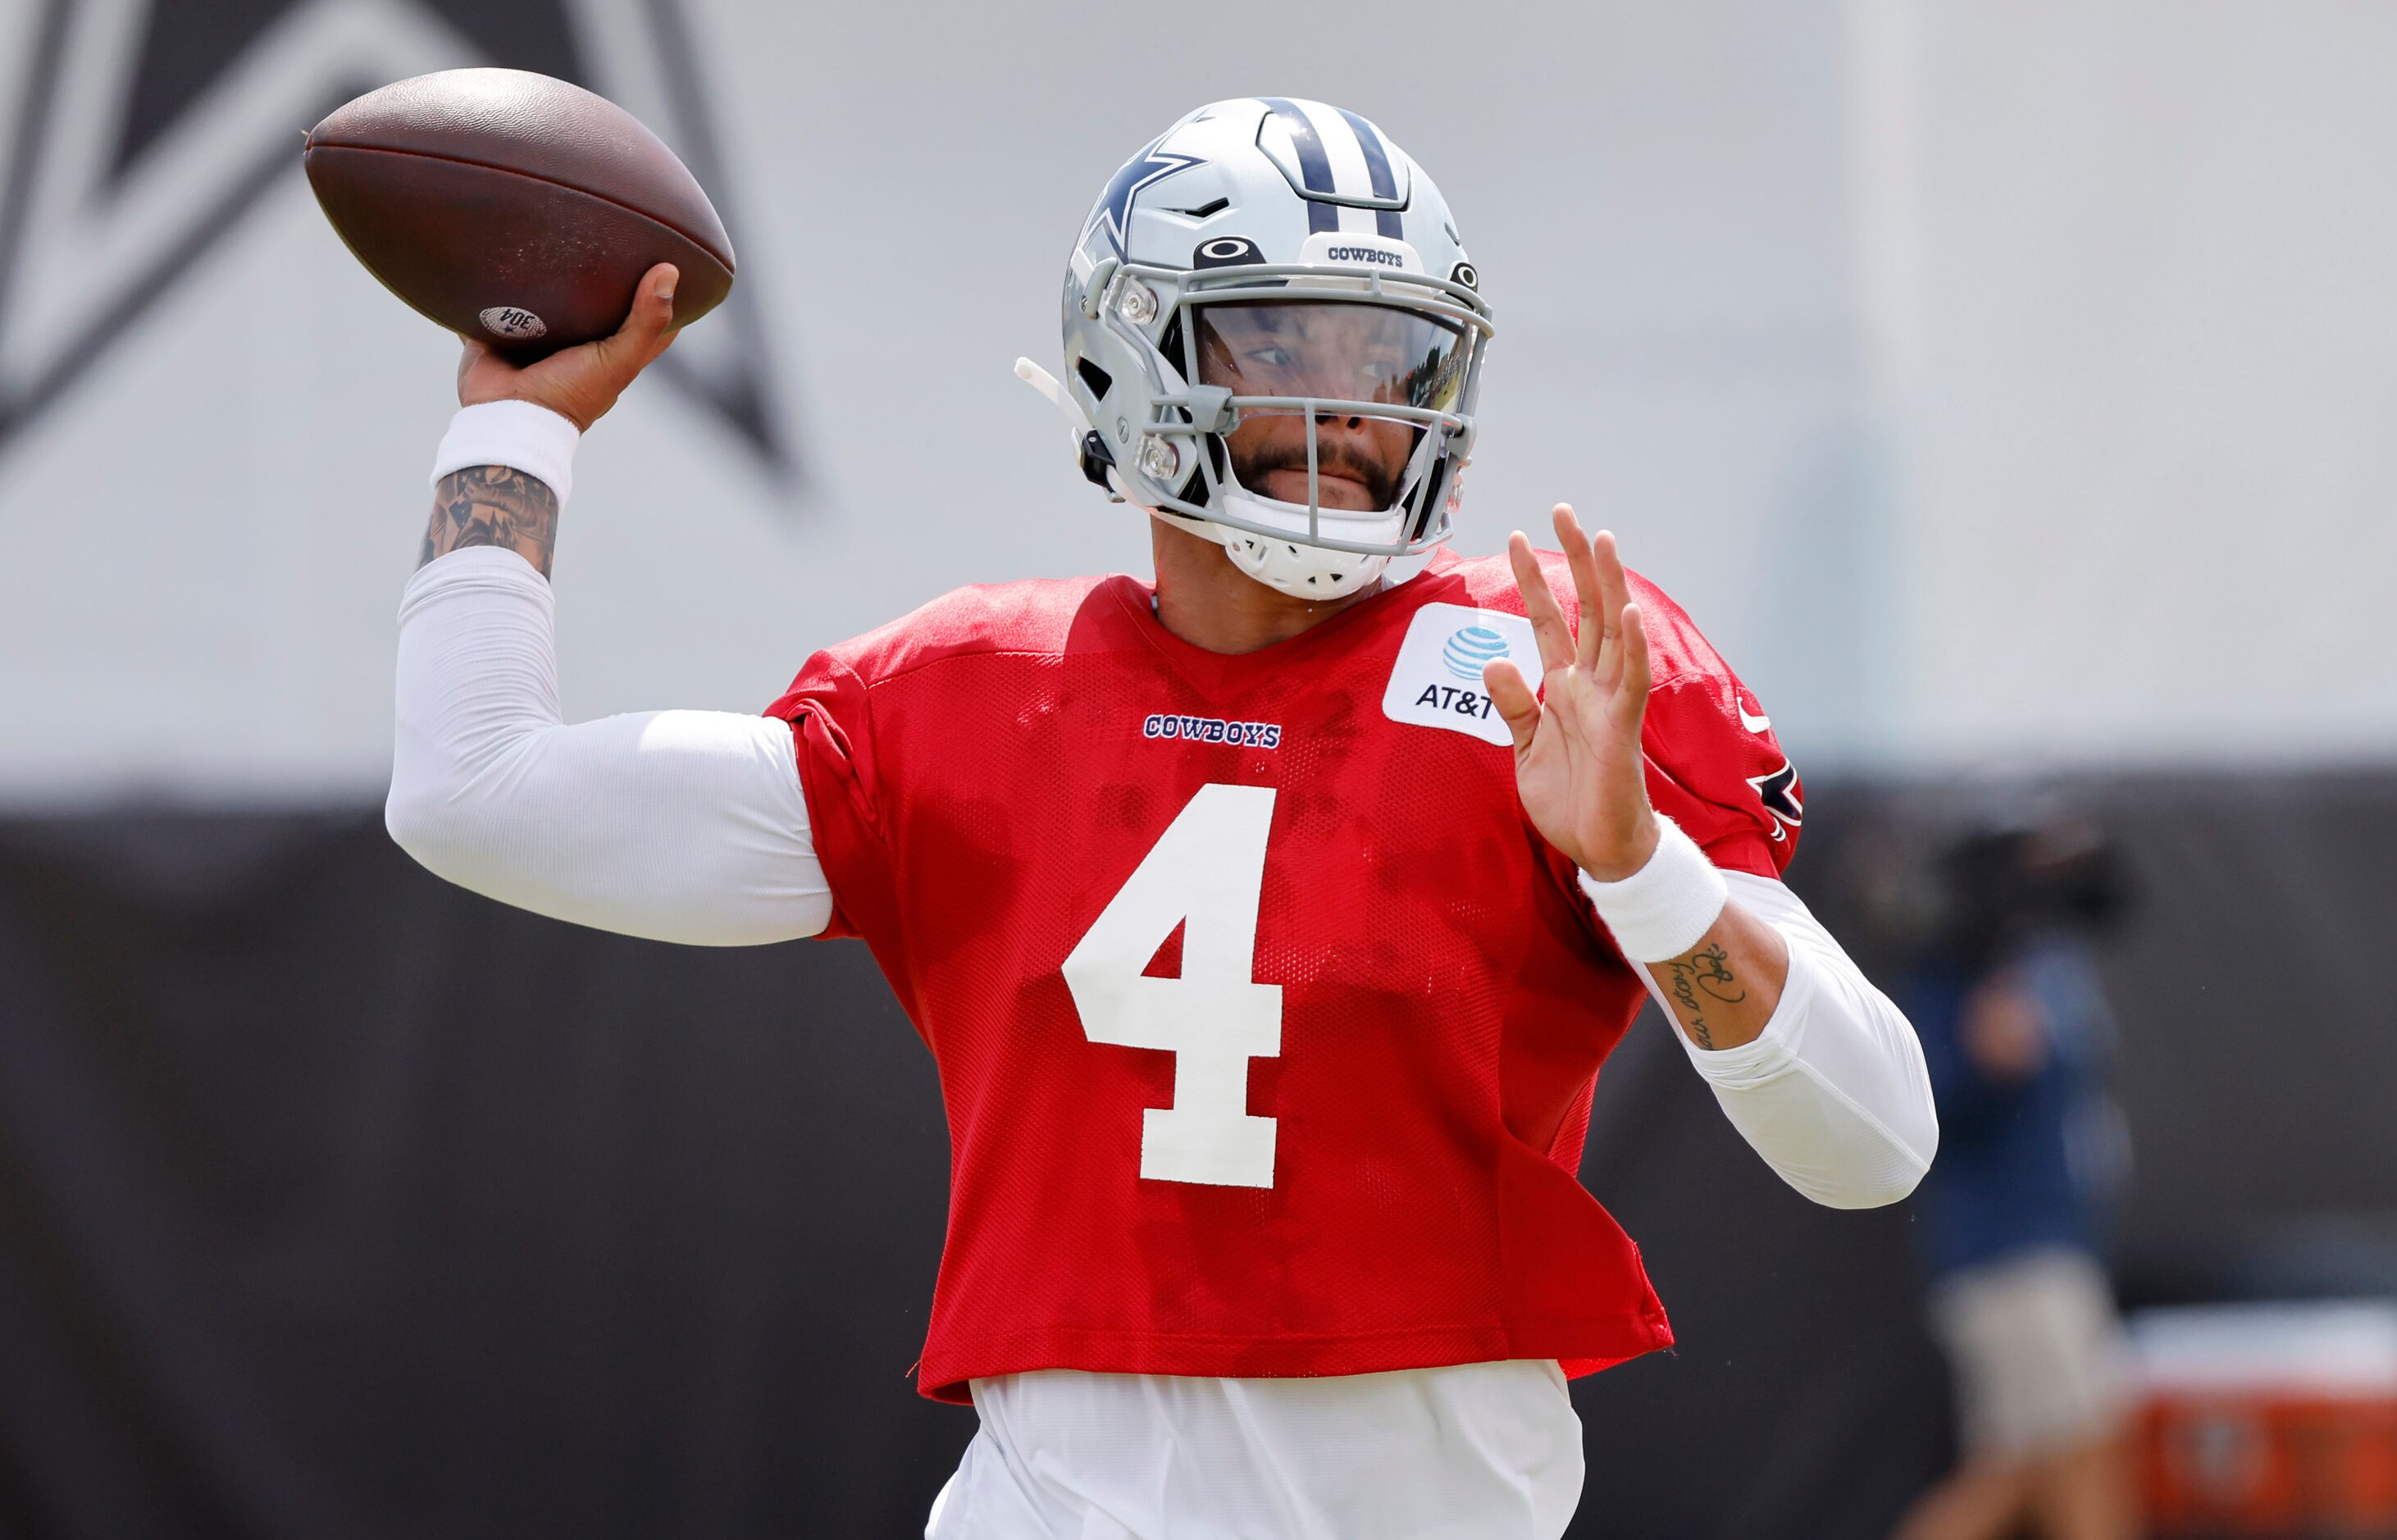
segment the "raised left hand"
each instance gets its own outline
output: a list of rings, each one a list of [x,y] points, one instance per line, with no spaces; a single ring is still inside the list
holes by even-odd
[[[1618,880],[1640,869],[1656,848],[1660,832],[1646,793],[1640,731],[1651,682],[1650,656],[1638,605],[1633,602],[1611,531],[1586,538],[1570,505],[1557,505],[1553,523],[1574,581],[1581,620],[1578,636],[1557,602],[1522,531],[1510,536],[1509,559],[1540,649],[1545,676],[1537,696],[1511,660],[1486,664],[1483,682],[1513,736],[1520,797],[1527,815],[1544,837],[1600,881]]]

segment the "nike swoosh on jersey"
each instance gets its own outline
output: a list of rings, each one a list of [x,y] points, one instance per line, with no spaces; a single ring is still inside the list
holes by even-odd
[[[1753,732],[1762,732],[1769,730],[1772,725],[1770,716],[1761,715],[1750,715],[1744,706],[1735,702],[1743,727]]]

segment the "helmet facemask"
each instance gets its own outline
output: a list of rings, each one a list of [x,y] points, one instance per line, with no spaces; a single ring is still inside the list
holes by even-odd
[[[1335,597],[1371,583],[1394,557],[1424,553],[1450,536],[1459,473],[1470,450],[1482,348],[1491,330],[1487,310],[1469,288],[1414,275],[1257,265],[1188,272],[1128,264],[1112,277],[1101,322],[1148,365],[1147,412],[1115,469],[1135,500],[1163,515],[1203,523],[1248,575],[1302,598]]]

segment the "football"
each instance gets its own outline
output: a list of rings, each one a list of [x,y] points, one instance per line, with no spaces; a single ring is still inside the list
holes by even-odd
[[[305,136],[304,169],[322,208],[352,253],[397,297],[439,325],[525,361],[614,332],[628,311],[640,276],[660,261],[679,267],[674,321],[688,325],[724,301],[734,277],[732,247],[706,194],[675,154],[631,114],[593,92],[542,74],[494,67],[439,72],[396,82],[354,100],[328,115]]]

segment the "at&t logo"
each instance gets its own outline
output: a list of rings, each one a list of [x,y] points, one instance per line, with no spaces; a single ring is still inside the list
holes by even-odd
[[[1485,664],[1507,654],[1507,642],[1499,633],[1486,626],[1474,625],[1461,628],[1451,636],[1442,651],[1443,662],[1451,674],[1478,684],[1482,678]]]
[[[1520,615],[1435,601],[1422,606],[1413,616],[1396,659],[1383,702],[1385,715],[1395,722],[1462,732],[1496,746],[1510,743],[1511,735],[1481,685],[1486,663],[1510,658],[1531,679],[1539,676],[1537,648],[1528,621]]]

